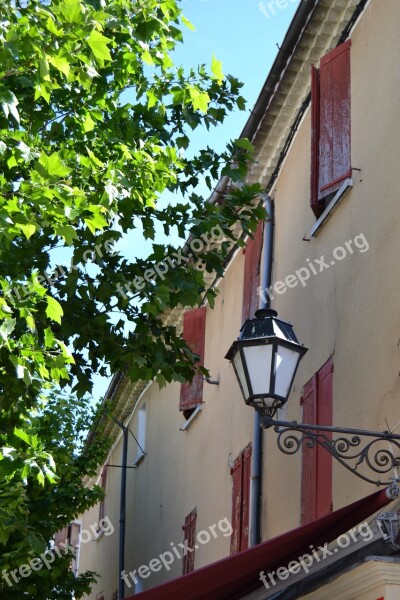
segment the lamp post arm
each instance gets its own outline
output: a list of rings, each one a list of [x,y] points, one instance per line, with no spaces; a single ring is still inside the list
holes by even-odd
[[[371,437],[379,439],[391,441],[394,440],[400,440],[400,434],[394,434],[389,431],[381,431],[383,432],[358,429],[308,424],[299,423],[296,421],[279,421],[267,415],[263,417],[263,427],[266,428],[274,427],[278,433],[279,427],[292,429],[300,431],[321,431],[335,433],[340,433],[350,435],[357,435]]]
[[[273,427],[277,435],[277,445],[282,452],[289,455],[297,453],[304,446],[310,449],[314,448],[318,445],[322,447],[348,470],[363,480],[378,486],[391,484],[393,480],[398,481],[399,477],[397,469],[400,465],[400,435],[386,431],[380,432],[357,429],[297,423],[296,421],[282,421],[276,420],[265,414],[262,419],[262,425],[266,428]],[[362,473],[359,467],[365,467],[381,476],[386,474],[386,480],[372,479]],[[393,476],[388,478],[391,471]]]

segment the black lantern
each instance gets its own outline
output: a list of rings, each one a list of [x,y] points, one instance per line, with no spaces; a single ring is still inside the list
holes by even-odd
[[[300,359],[307,352],[307,348],[299,344],[291,324],[277,318],[277,311],[270,309],[260,309],[255,314],[256,318],[247,320],[243,326],[239,337],[232,345],[225,357],[231,361],[243,395],[245,402],[264,414],[273,416],[279,408],[287,402]]]

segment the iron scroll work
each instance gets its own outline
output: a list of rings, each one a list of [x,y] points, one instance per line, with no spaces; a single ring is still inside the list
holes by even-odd
[[[271,416],[263,415],[263,427],[268,428],[274,427],[274,431],[278,434],[277,441],[278,448],[284,453],[290,455],[295,454],[304,446],[312,449],[318,445],[322,447],[348,470],[367,482],[372,483],[378,486],[389,485],[399,478],[395,468],[400,467],[400,436],[387,431],[379,432],[364,430],[324,426],[274,420]],[[363,466],[383,477],[392,471],[393,476],[386,480],[372,479],[361,472]]]

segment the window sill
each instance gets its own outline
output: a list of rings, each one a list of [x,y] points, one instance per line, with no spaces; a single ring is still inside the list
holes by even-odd
[[[353,187],[353,182],[351,178],[347,178],[343,183],[327,207],[322,214],[315,223],[312,228],[310,232],[311,237],[317,237],[317,236],[322,228],[332,215],[341,202],[348,190]]]
[[[187,430],[200,413],[202,410],[202,405],[200,405],[196,407],[196,408],[189,418],[184,424],[181,428],[180,426],[180,431],[184,431]]]
[[[136,467],[140,464],[146,455],[146,453],[145,452],[141,452],[141,453],[137,455],[133,463],[133,466]]]

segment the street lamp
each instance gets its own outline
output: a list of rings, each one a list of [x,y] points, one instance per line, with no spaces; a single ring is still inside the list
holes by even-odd
[[[287,402],[295,375],[301,358],[308,350],[299,344],[291,324],[277,318],[277,311],[270,309],[260,309],[255,314],[255,319],[249,319],[244,323],[239,337],[232,345],[225,357],[231,361],[246,404],[251,406],[264,415],[273,416],[277,410]]]
[[[242,327],[239,338],[234,342],[225,356],[232,364],[246,404],[252,407],[262,415],[261,424],[264,428],[273,428],[277,434],[277,446],[283,453],[294,454],[305,444],[309,449],[320,445],[347,469],[365,481],[378,485],[387,485],[395,480],[395,487],[400,479],[397,474],[397,470],[400,466],[400,436],[388,431],[379,432],[366,430],[299,423],[295,421],[279,421],[274,418],[276,411],[287,402],[299,362],[307,351],[305,347],[300,345],[294,333],[292,325],[277,318],[277,311],[270,309],[260,309],[255,314],[255,318],[247,320]],[[381,476],[394,471],[394,477],[388,480],[372,479],[358,470],[363,465]],[[339,434],[334,440],[332,434]]]

